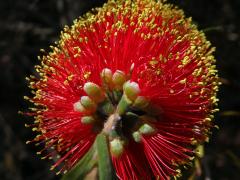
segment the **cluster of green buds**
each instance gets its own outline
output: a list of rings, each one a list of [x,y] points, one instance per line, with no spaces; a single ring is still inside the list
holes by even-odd
[[[100,86],[94,83],[90,82],[85,83],[83,88],[87,96],[82,96],[79,101],[74,104],[74,110],[82,113],[81,122],[84,124],[93,124],[96,129],[104,134],[108,135],[110,150],[112,154],[117,157],[121,155],[124,150],[124,146],[128,141],[126,137],[132,137],[136,142],[140,142],[142,134],[152,134],[155,130],[149,122],[155,119],[147,115],[147,112],[149,108],[149,101],[144,97],[140,95],[140,88],[138,83],[129,80],[130,74],[126,75],[123,71],[117,70],[113,73],[111,69],[106,68],[102,70],[101,75],[102,85]],[[131,122],[125,123],[122,121],[133,121]],[[142,112],[139,114],[135,112]]]

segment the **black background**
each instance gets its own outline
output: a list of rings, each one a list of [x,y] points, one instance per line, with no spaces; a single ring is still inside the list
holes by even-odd
[[[25,129],[24,124],[30,120],[17,114],[18,110],[27,110],[27,103],[22,99],[23,95],[29,95],[29,91],[24,77],[35,73],[33,67],[38,62],[37,57],[40,53],[39,48],[48,49],[51,44],[58,39],[60,32],[65,24],[70,25],[74,19],[88,11],[94,7],[101,6],[104,1],[90,0],[0,0],[0,144],[0,179],[7,180],[22,180],[59,179],[53,172],[49,171],[51,162],[41,160],[36,154],[37,148],[32,145],[26,145],[25,141],[30,139],[34,136],[30,129]],[[203,163],[204,174],[201,178],[208,177],[219,180],[228,180],[240,179],[240,133],[239,129],[240,123],[240,36],[240,0],[170,0],[184,10],[187,16],[192,16],[194,21],[199,27],[199,29],[205,29],[207,37],[217,49],[216,56],[218,69],[223,82],[219,94],[220,102],[219,104],[221,112],[217,113],[215,123],[221,128],[218,130],[214,130],[210,143],[206,145],[206,153]]]

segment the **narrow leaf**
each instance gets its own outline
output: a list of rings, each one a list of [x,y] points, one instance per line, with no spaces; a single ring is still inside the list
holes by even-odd
[[[115,178],[112,165],[111,159],[108,146],[106,135],[102,134],[99,134],[97,137],[96,142],[96,146],[98,154],[98,161],[99,175],[99,179],[102,180],[111,180],[115,179]]]
[[[61,180],[80,180],[84,179],[84,178],[93,168],[96,165],[97,161],[94,157],[95,151],[96,153],[94,146],[92,146],[88,152],[86,154],[75,166],[74,168],[61,178],[63,179]]]

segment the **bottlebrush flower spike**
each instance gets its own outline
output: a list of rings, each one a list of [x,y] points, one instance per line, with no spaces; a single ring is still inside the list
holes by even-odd
[[[212,54],[214,50],[202,31],[198,31],[196,26],[192,23],[191,18],[185,18],[183,11],[162,1],[144,0],[110,0],[101,8],[96,9],[75,21],[73,26],[64,28],[60,40],[50,53],[40,58],[42,64],[36,67],[39,77],[29,77],[30,85],[34,92],[34,97],[28,99],[36,105],[32,112],[27,114],[35,116],[33,127],[39,134],[30,142],[44,143],[46,147],[38,153],[44,157],[57,159],[52,169],[59,167],[61,172],[69,170],[86,154],[93,145],[97,134],[104,133],[108,139],[109,150],[112,154],[112,161],[118,178],[123,180],[132,179],[150,179],[154,178],[165,179],[180,175],[179,168],[194,158],[196,145],[208,140],[208,135],[212,124],[213,114],[216,110],[218,83],[217,71],[214,64],[215,60]]]

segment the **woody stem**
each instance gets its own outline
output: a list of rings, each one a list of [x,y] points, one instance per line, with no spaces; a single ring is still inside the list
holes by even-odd
[[[102,131],[104,133],[108,135],[114,130],[117,124],[117,123],[121,118],[119,114],[115,112],[114,114],[110,115],[104,125],[104,127]]]

